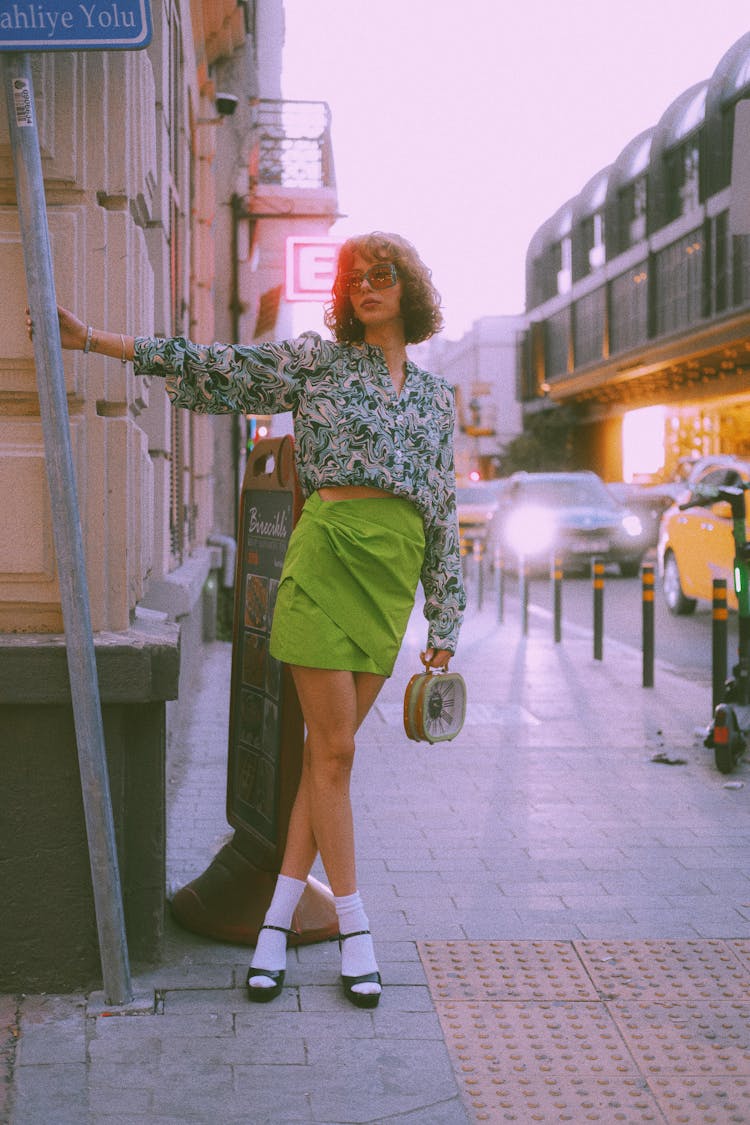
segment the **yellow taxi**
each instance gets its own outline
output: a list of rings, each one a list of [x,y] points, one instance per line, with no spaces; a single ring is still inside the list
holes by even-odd
[[[697,490],[710,494],[710,490],[750,482],[750,463],[732,459],[731,463],[709,465],[691,481],[685,491],[663,515],[660,526],[658,546],[658,565],[664,599],[671,613],[686,616],[694,611],[698,600],[711,601],[713,597],[713,580],[724,578],[727,583],[727,598],[729,606],[736,608],[733,579],[734,542],[730,505],[724,500],[684,509],[679,508]],[[746,494],[745,506],[750,528],[750,511]]]

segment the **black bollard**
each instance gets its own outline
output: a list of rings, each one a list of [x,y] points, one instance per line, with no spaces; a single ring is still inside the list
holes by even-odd
[[[728,629],[727,584],[726,579],[713,579],[712,621],[712,706],[714,710],[724,699],[725,682],[727,677],[727,647]]]
[[[527,564],[525,558],[519,558],[519,596],[521,611],[521,620],[522,636],[528,635],[528,617],[529,595],[529,580]]]
[[[478,609],[481,610],[483,605],[484,583],[484,544],[479,539],[475,539],[473,545],[473,554],[474,564],[477,574],[477,586],[478,592],[477,596],[478,602]]]
[[[642,640],[643,649],[642,670],[642,687],[654,687],[654,565],[644,563],[642,567]]]
[[[560,643],[562,634],[561,629],[562,599],[562,581],[563,577],[562,560],[558,557],[554,557],[552,567],[553,589],[553,601],[554,639],[555,643]]]
[[[603,611],[604,589],[604,562],[599,559],[592,559],[593,592],[593,656],[595,660],[603,660]]]
[[[505,585],[504,560],[499,546],[495,553],[495,562],[497,578],[498,606],[498,622],[502,623],[504,615],[504,587]]]

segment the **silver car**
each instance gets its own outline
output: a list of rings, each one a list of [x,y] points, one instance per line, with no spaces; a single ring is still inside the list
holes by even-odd
[[[528,568],[538,570],[548,569],[553,558],[559,558],[567,571],[588,569],[594,557],[618,565],[622,575],[631,576],[638,574],[645,550],[642,523],[638,516],[616,501],[599,476],[589,471],[573,472],[513,473],[501,495],[499,507],[490,527],[489,550],[502,554],[504,566],[515,570],[522,560]]]

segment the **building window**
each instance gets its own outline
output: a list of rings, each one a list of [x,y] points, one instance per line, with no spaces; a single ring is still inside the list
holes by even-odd
[[[722,313],[728,309],[730,302],[730,263],[731,259],[728,228],[728,211],[719,213],[710,223],[711,271],[711,313]]]
[[[557,283],[557,294],[564,294],[570,291],[572,283],[572,241],[569,235],[561,240],[557,247],[559,264],[556,277]]]
[[[603,266],[606,258],[604,240],[604,217],[602,212],[596,212],[581,221],[578,237],[576,239],[575,252],[574,279],[578,280]]]
[[[667,199],[667,222],[696,209],[700,205],[699,162],[698,136],[695,135],[684,143],[676,147],[665,155]]]
[[[732,264],[733,302],[735,306],[742,306],[750,304],[750,236],[746,235],[732,237]]]
[[[544,303],[548,299],[554,295],[554,291],[550,286],[548,282],[548,277],[549,273],[545,256],[533,259],[531,277],[532,291],[529,302],[529,307],[533,308]]]
[[[626,273],[613,279],[610,286],[610,346],[612,355],[641,345],[648,339],[648,285],[649,279],[647,262],[643,261]]]
[[[644,175],[636,180],[632,186],[632,210],[628,229],[631,246],[646,237],[647,229],[647,177]]]
[[[734,122],[736,103],[722,107],[721,122],[721,143],[719,152],[714,154],[714,166],[712,170],[712,194],[717,192],[729,186],[731,182],[731,173],[734,127]]]
[[[574,311],[574,346],[575,368],[603,358],[604,352],[606,308],[605,287],[603,286],[575,302]]]
[[[602,212],[597,212],[593,217],[593,242],[589,254],[589,262],[593,270],[604,265],[605,259],[605,233],[604,216]]]
[[[697,230],[665,248],[656,255],[656,334],[663,335],[689,326],[703,319],[703,291],[704,249],[701,231]]]
[[[683,153],[683,171],[682,184],[680,189],[681,213],[686,214],[698,208],[700,204],[699,163],[699,151],[696,143],[685,146]]]
[[[570,338],[570,309],[566,308],[545,320],[545,374],[547,379],[567,373],[569,364]]]
[[[631,246],[641,241],[646,237],[647,229],[646,221],[647,209],[647,178],[644,174],[626,186],[619,192],[618,203],[618,213],[620,237],[620,243],[618,250],[622,252]]]

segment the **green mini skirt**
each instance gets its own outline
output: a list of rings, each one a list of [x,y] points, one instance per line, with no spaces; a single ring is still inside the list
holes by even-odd
[[[410,501],[400,498],[323,501],[316,491],[306,502],[289,542],[276,599],[270,639],[270,655],[285,663],[319,668],[369,672],[390,676],[410,617],[423,562],[425,545],[422,518]]]

